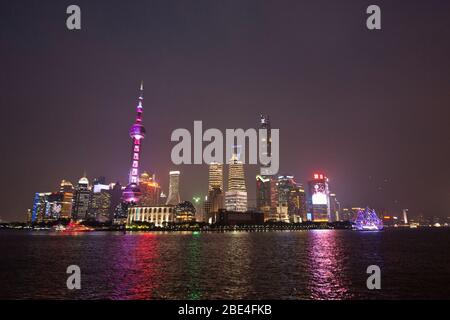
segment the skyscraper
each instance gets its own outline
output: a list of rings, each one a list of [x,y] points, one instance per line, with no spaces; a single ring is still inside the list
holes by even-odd
[[[34,199],[32,213],[31,221],[34,223],[35,222],[40,223],[38,222],[43,222],[45,218],[47,205],[48,201],[48,197],[52,194],[49,192],[45,192],[47,193],[36,193]]]
[[[81,220],[89,218],[89,206],[90,202],[91,190],[89,184],[89,180],[84,176],[78,181],[78,185],[75,187],[75,191],[73,200],[72,215],[72,219],[77,220]]]
[[[209,175],[208,188],[208,192],[213,190],[215,188],[220,188],[223,192],[223,164],[215,162],[211,162],[209,165]]]
[[[297,223],[306,220],[306,199],[304,190],[302,185],[297,183],[292,175],[283,175],[278,177],[277,188],[277,198],[278,202],[277,207],[277,220],[286,222]]]
[[[334,193],[330,193],[330,197],[329,195],[330,201],[330,221],[332,222],[341,220],[340,213],[341,209],[340,207],[340,203]]]
[[[89,213],[90,211],[89,217],[96,220],[101,222],[105,222],[111,219],[110,214],[111,198],[111,194],[109,189],[99,189],[93,191],[91,196]]]
[[[122,187],[120,183],[121,182],[116,182],[109,191],[110,191],[111,196],[110,201],[110,206],[108,211],[109,215],[109,220],[113,221],[115,218],[119,218],[120,217],[116,217],[116,213],[120,212],[121,211],[117,209],[121,202],[122,192]]]
[[[226,210],[230,211],[234,211],[243,212],[247,211],[247,193],[246,189],[243,163],[239,159],[239,155],[235,147],[235,149],[229,164],[228,190],[225,194],[225,204]]]
[[[267,130],[267,134],[266,138],[262,137],[260,137],[261,140],[259,145],[267,143],[267,149],[265,153],[266,157],[271,157],[271,141],[272,143],[271,134],[271,126],[269,118],[267,115],[262,115],[261,113],[260,118],[259,129],[263,129]],[[261,168],[261,172],[262,176],[269,175],[269,170],[270,166],[268,165],[262,165]],[[267,139],[267,141],[264,140]]]
[[[166,205],[176,205],[180,203],[181,202],[179,192],[179,181],[180,171],[170,171],[169,173],[170,177],[169,184],[169,193],[167,199]]]
[[[272,220],[276,220],[277,208],[277,181],[272,176],[268,176],[256,175],[256,205],[258,210],[264,213],[264,217],[265,221]]]
[[[264,220],[277,220],[277,203],[278,205],[277,196],[277,181],[273,175],[269,175],[269,166],[265,165],[261,165],[261,175],[256,175],[256,205],[258,210],[264,213]],[[269,118],[267,115],[260,115],[259,129],[263,129],[267,130],[267,138],[261,137],[260,145],[267,143],[267,150],[266,154],[269,158],[271,155],[271,126]]]
[[[329,193],[328,178],[322,174],[315,173],[313,179],[308,182],[309,188],[309,193],[310,209],[312,216],[312,220],[318,222],[330,222],[330,200]]]
[[[147,207],[152,206],[156,206],[159,204],[159,200],[161,189],[155,178],[155,175],[151,175],[147,172],[143,172],[140,177],[139,182],[139,187],[141,192],[141,196],[139,200],[139,206],[145,206]]]
[[[136,117],[135,121],[130,130],[129,134],[133,141],[132,146],[132,163],[131,168],[129,174],[129,182],[125,189],[124,189],[122,197],[125,202],[132,203],[137,203],[141,194],[138,184],[139,170],[139,166],[141,150],[141,143],[142,139],[144,139],[146,131],[142,123],[143,107],[143,83],[141,83],[139,101],[136,110]]]
[[[70,181],[62,180],[61,184],[60,185],[60,191],[63,195],[62,209],[61,210],[60,214],[60,218],[65,219],[69,219],[71,218],[72,210],[72,205],[74,193],[74,189],[72,184]]]

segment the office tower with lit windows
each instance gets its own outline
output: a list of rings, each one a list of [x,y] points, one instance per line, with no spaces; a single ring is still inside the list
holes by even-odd
[[[271,144],[272,140],[271,139],[271,126],[269,118],[267,115],[263,115],[261,114],[260,116],[259,129],[265,129],[267,133],[266,137],[260,136],[261,142],[260,140],[258,148],[263,144],[267,144],[267,148],[265,153],[261,150],[264,156],[271,157],[271,149],[272,151]],[[261,175],[266,176],[271,176],[269,170],[270,166],[268,165],[262,165],[261,168]]]
[[[305,192],[303,186],[295,181],[293,175],[280,175],[277,180],[277,214],[275,220],[280,221],[295,223],[306,221],[307,207]]]
[[[235,149],[229,163],[228,191],[225,194],[225,204],[226,210],[231,211],[243,212],[247,211],[247,194],[245,181],[244,168],[243,163],[239,159],[239,154],[236,147]]]
[[[75,191],[73,200],[72,215],[72,219],[77,220],[84,220],[89,218],[89,208],[91,193],[91,189],[89,185],[89,180],[84,175],[78,182],[77,186],[75,187]]]
[[[330,193],[329,200],[330,198],[330,222],[342,221],[341,220],[340,214],[341,212],[341,208],[340,203],[334,193]]]
[[[122,185],[117,180],[117,182],[113,184],[109,191],[111,196],[110,201],[110,206],[108,211],[109,215],[109,220],[113,221],[115,217],[115,213],[117,212],[117,208],[121,202],[122,194]]]
[[[224,191],[223,186],[223,164],[215,162],[211,162],[209,165],[209,174],[208,187],[208,191],[210,191],[214,189],[215,188],[219,188]]]
[[[139,182],[139,188],[141,192],[141,196],[138,202],[139,206],[143,206],[147,207],[159,205],[159,201],[161,190],[160,186],[156,180],[155,175],[151,175],[147,172],[143,172],[140,177]]]
[[[48,199],[48,198],[51,193],[49,192],[46,192],[42,193],[36,193],[34,199],[32,212],[31,217],[31,221],[34,223],[39,223],[44,221],[47,207]]]
[[[132,139],[132,155],[131,168],[129,174],[129,182],[123,192],[122,198],[126,203],[136,204],[141,196],[141,192],[138,185],[139,181],[139,167],[141,151],[141,143],[145,136],[146,131],[142,123],[143,113],[143,83],[141,83],[140,91],[140,95],[138,100],[138,104],[136,110],[136,116],[135,121],[130,130],[129,134]]]
[[[194,205],[190,202],[189,201],[185,201],[183,202],[178,204],[174,207],[175,219],[176,222],[190,222],[195,221],[196,209]]]
[[[180,197],[179,191],[179,187],[180,171],[170,171],[169,174],[170,177],[169,182],[169,193],[167,198],[166,205],[176,205],[180,203],[181,202]]]
[[[208,195],[205,200],[203,208],[204,210],[204,215],[208,218],[204,219],[204,221],[208,219],[211,213],[216,213],[220,211],[218,210],[224,209],[224,195],[222,189],[218,187],[214,187],[213,189],[209,191]]]
[[[277,180],[272,176],[268,176],[256,175],[256,205],[258,210],[264,213],[264,217],[265,221],[272,220],[276,220],[277,214]]]
[[[320,173],[315,173],[312,180],[308,181],[309,191],[309,199],[310,207],[311,219],[316,222],[330,222],[330,197],[329,186],[328,184],[329,180],[324,174]]]
[[[111,194],[109,188],[94,188],[91,196],[89,212],[89,219],[94,220],[94,219],[101,222],[105,222],[111,219],[110,213],[111,201]]]
[[[60,218],[63,219],[70,219],[72,214],[72,205],[74,194],[74,188],[71,182],[66,180],[62,180],[60,186],[60,191],[63,195],[62,208],[61,207]]]

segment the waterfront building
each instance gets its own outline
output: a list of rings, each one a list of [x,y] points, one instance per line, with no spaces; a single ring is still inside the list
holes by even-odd
[[[215,162],[211,162],[209,165],[209,171],[208,188],[208,192],[213,190],[215,188],[219,188],[224,191],[223,186],[223,164]]]
[[[310,212],[312,216],[312,220],[316,222],[330,222],[330,206],[329,187],[328,183],[329,179],[325,175],[321,173],[317,173],[313,175],[313,179],[308,182],[309,190],[309,196]]]
[[[64,195],[60,192],[53,192],[47,197],[46,210],[44,220],[45,221],[55,221],[60,219],[60,216],[62,208]]]
[[[211,203],[210,212],[217,212],[221,209],[224,209],[224,195],[222,189],[216,187],[209,191],[208,200]]]
[[[129,181],[123,192],[122,198],[125,202],[135,204],[137,203],[141,195],[141,192],[138,185],[139,169],[139,165],[141,158],[141,141],[144,139],[146,131],[142,123],[143,111],[143,98],[144,100],[143,91],[143,83],[141,83],[140,91],[140,95],[138,100],[138,104],[136,108],[136,116],[135,121],[130,130],[129,134],[132,139],[132,151],[131,168],[129,174]]]
[[[115,220],[113,219],[126,217],[126,212],[120,217],[116,214],[121,211],[117,210],[118,206],[121,204],[122,192],[122,185],[118,181],[112,185],[109,191],[111,196],[110,199],[110,206],[108,211],[109,215],[109,220],[113,221]]]
[[[167,201],[167,196],[162,190],[159,197],[159,203],[161,204],[165,204]]]
[[[408,214],[407,216],[408,209],[403,209],[403,221],[406,226],[408,223]]]
[[[105,222],[111,220],[110,212],[111,202],[111,194],[109,188],[107,189],[100,189],[94,190],[91,196],[89,214],[89,219],[94,219],[101,222]]]
[[[341,220],[340,213],[341,209],[340,207],[340,203],[337,199],[336,194],[332,193],[330,193],[330,222],[342,221]]]
[[[159,201],[161,190],[160,186],[156,180],[155,175],[151,175],[147,172],[143,172],[140,177],[139,182],[139,187],[141,192],[141,196],[137,205],[146,207],[159,205]]]
[[[60,218],[63,219],[70,219],[72,214],[72,205],[74,193],[74,188],[71,182],[66,180],[62,180],[60,185],[60,189],[59,191],[63,194],[62,209],[61,207]]]
[[[265,219],[267,221],[272,220],[276,220],[277,212],[277,180],[272,176],[268,176],[256,175],[256,206],[258,210],[264,213]]]
[[[30,218],[31,222],[36,223],[44,222],[55,221],[61,218],[61,213],[63,205],[64,194],[60,192],[47,192],[45,193],[36,193],[35,196]]]
[[[260,225],[264,224],[264,215],[262,212],[254,211],[248,211],[244,212],[236,211],[230,211],[222,209],[217,212],[211,214],[211,218],[210,220],[212,224],[222,225],[226,226],[243,225]]]
[[[268,116],[266,115],[261,114],[260,116],[259,129],[261,129],[266,130],[267,134],[266,137],[264,137],[260,136],[260,139],[259,146],[267,144],[267,148],[265,153],[262,154],[268,157],[271,157],[271,124]],[[271,176],[270,173],[270,165],[263,165],[261,166],[261,170],[260,172],[262,176]]]
[[[32,211],[31,209],[27,209],[26,217],[26,221],[28,225],[29,224],[32,223]]]
[[[277,220],[277,203],[278,205],[277,196],[277,178],[269,174],[268,170],[270,166],[266,165],[262,165],[260,169],[261,174],[256,176],[256,209],[264,213],[265,221],[273,220]],[[259,145],[267,144],[267,149],[265,154],[269,157],[271,156],[271,126],[269,118],[267,115],[260,115],[259,128],[267,130],[267,138],[260,136],[261,141],[260,141]]]
[[[243,212],[247,211],[247,195],[243,163],[239,159],[239,155],[236,149],[234,151],[229,163],[229,167],[228,190],[225,194],[225,206],[227,210],[232,211]]]
[[[73,199],[72,215],[72,219],[77,220],[84,220],[89,218],[89,208],[91,193],[91,189],[89,185],[89,181],[85,175],[78,181],[78,185],[75,187],[75,191]]]
[[[178,222],[190,222],[195,221],[196,209],[194,205],[190,202],[189,201],[185,201],[183,202],[178,204],[174,207],[175,217],[175,221]]]
[[[44,221],[47,207],[48,197],[51,193],[49,192],[45,192],[43,193],[35,193],[35,195],[33,203],[32,216],[31,221],[34,223],[39,223]]]
[[[128,208],[128,213],[127,224],[130,225],[137,222],[142,222],[153,223],[155,226],[160,227],[166,226],[169,222],[170,223],[174,222],[175,217],[174,206],[170,205],[163,205],[159,206],[134,206]]]
[[[180,198],[179,189],[179,185],[180,171],[170,171],[169,174],[169,193],[166,201],[166,205],[176,205],[181,202]]]

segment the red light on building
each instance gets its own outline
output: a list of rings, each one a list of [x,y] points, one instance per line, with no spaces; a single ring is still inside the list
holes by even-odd
[[[314,179],[319,179],[319,174],[314,174]]]

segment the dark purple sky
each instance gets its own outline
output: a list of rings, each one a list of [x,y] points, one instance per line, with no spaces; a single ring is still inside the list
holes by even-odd
[[[257,124],[259,113],[269,113],[274,127],[281,130],[281,172],[295,175],[298,181],[305,182],[314,171],[322,170],[329,176],[332,189],[344,205],[368,205],[393,209],[410,208],[411,214],[450,215],[450,40],[450,1],[291,1],[245,0],[233,1],[189,0],[171,1],[39,1],[5,0],[0,3],[1,199],[0,217],[4,220],[23,220],[27,208],[31,208],[34,193],[56,190],[62,178],[76,182],[85,170],[90,179],[100,175],[125,182],[130,163],[130,140],[127,132],[133,120],[140,79],[145,81],[144,123],[148,131],[143,146],[143,168],[157,173],[166,192],[169,170],[174,168],[170,160],[170,133],[177,128],[192,128],[194,120],[202,120],[206,128],[250,128]],[[195,194],[205,194],[207,187],[207,168],[203,166],[181,166],[182,198],[189,199]],[[77,3],[82,9],[82,30],[74,33],[65,28],[66,6]],[[369,4],[378,4],[382,10],[382,30],[373,32],[365,28],[365,10]],[[254,199],[254,167],[247,167],[249,198]]]

